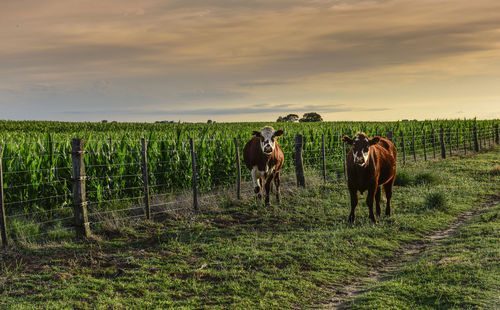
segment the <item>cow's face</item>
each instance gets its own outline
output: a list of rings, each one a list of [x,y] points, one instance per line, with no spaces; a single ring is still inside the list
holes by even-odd
[[[365,166],[368,161],[370,149],[370,146],[378,143],[380,139],[379,137],[375,137],[370,139],[363,133],[357,133],[353,140],[346,136],[343,137],[343,141],[351,145],[352,145],[352,150],[354,163],[360,166]]]
[[[256,131],[253,131],[253,135],[259,137],[260,141],[260,145],[261,149],[264,154],[269,155],[274,151],[275,147],[275,138],[279,137],[285,132],[282,130],[275,131],[272,127],[268,126],[265,126],[260,132]]]

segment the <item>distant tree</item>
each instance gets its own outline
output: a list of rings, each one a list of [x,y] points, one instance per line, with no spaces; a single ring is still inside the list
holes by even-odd
[[[108,120],[102,120],[101,123],[108,123]]]
[[[284,121],[287,122],[295,122],[299,120],[299,116],[296,114],[288,114],[285,118],[284,116]]]
[[[318,113],[314,112],[308,112],[310,113],[305,113],[301,119],[300,118],[299,122],[320,122],[324,120],[322,118]]]
[[[208,121],[207,119],[207,124],[211,124],[212,122],[213,121],[209,119]]]
[[[281,116],[280,115],[276,121],[277,122],[284,122],[284,118]]]

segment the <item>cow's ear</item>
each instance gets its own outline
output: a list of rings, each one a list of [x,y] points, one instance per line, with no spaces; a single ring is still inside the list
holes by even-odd
[[[252,135],[255,135],[257,137],[261,137],[261,133],[258,131],[254,131],[253,130]]]
[[[283,130],[279,130],[275,132],[273,136],[274,137],[279,137],[283,135],[284,133],[284,131]]]
[[[375,137],[369,140],[369,145],[373,145],[377,144],[380,140],[380,139],[379,137]]]
[[[349,137],[347,136],[343,136],[342,140],[343,142],[348,144],[351,145],[353,144],[353,140]]]

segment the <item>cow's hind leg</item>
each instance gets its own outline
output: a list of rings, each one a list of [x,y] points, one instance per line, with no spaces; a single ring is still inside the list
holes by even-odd
[[[379,186],[378,185],[375,197],[376,208],[376,212],[377,216],[380,216],[381,214],[381,202],[380,204],[381,196],[381,187]]]
[[[392,180],[385,184],[384,185],[384,190],[386,197],[387,202],[386,203],[386,216],[391,216],[391,201],[393,190],[394,177]]]
[[[276,189],[276,197],[278,204],[281,203],[281,199],[280,184],[280,172],[278,171],[275,173],[274,182]]]
[[[348,221],[351,223],[353,223],[355,219],[355,210],[358,203],[358,194],[356,189],[352,189],[350,188],[349,190],[350,194],[351,206],[351,210]]]

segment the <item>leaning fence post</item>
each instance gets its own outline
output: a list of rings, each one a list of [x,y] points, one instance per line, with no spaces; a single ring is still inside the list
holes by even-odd
[[[237,198],[238,200],[241,199],[241,169],[240,156],[237,139],[235,138],[232,140],[234,141],[236,158],[237,178]]]
[[[476,152],[480,151],[479,150],[479,144],[478,140],[477,129],[475,125],[473,128],[474,150]]]
[[[2,246],[5,247],[8,245],[8,241],[6,225],[5,205],[4,204],[4,193],[3,188],[4,190],[3,179],[2,157],[2,149],[0,145],[0,208],[1,212],[0,217],[0,222],[1,238]]]
[[[297,134],[295,138],[295,152],[294,156],[295,170],[297,182],[297,186],[300,186],[305,187],[305,180],[303,166],[303,155],[302,157],[303,149],[303,136],[299,134]]]
[[[144,191],[145,213],[146,219],[150,219],[151,217],[150,199],[149,192],[149,180],[148,176],[147,155],[147,147],[146,142],[144,138],[141,139],[142,149],[142,171],[143,175]]]
[[[424,157],[424,161],[427,161],[426,146],[426,132],[427,131],[423,130],[423,145]]]
[[[86,185],[85,180],[86,180],[84,160],[83,154],[85,154],[84,147],[84,140],[79,138],[72,139],[72,161],[73,183],[73,208],[76,234],[80,238],[87,238],[91,236],[90,228],[88,220],[86,196]]]
[[[440,136],[441,154],[441,158],[444,159],[446,158],[446,153],[444,137],[444,130],[441,126],[440,131]]]
[[[402,130],[400,132],[401,139],[401,143],[403,155],[403,164],[404,166],[406,162],[406,158],[405,143],[404,134]]]
[[[495,131],[495,143],[498,144],[499,144],[500,140],[499,142],[499,135],[498,124],[496,124],[494,125]]]
[[[193,206],[195,211],[198,211],[198,202],[197,183],[196,162],[195,151],[194,142],[193,138],[190,138],[191,151],[192,165],[192,180],[193,200]]]
[[[322,157],[323,171],[323,175],[324,183],[326,183],[326,158],[325,141],[325,136],[326,135],[322,134]]]

